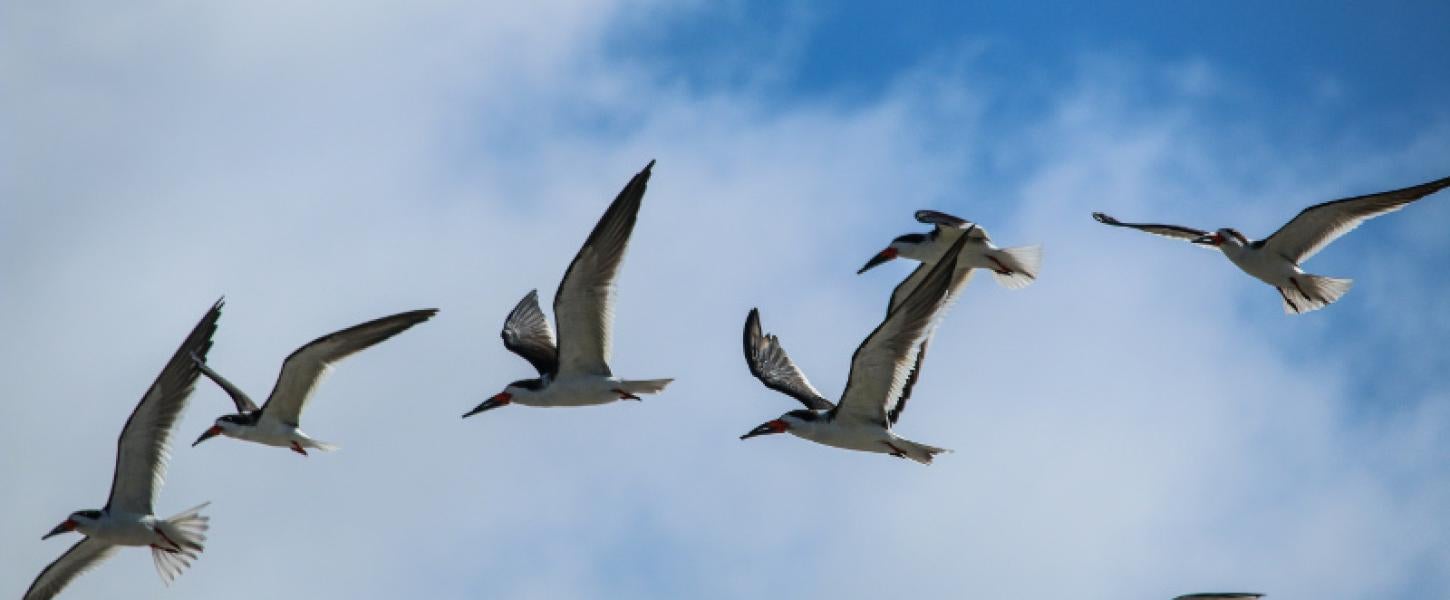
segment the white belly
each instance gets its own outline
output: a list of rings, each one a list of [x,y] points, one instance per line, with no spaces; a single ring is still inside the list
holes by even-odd
[[[226,432],[230,437],[271,446],[282,447],[290,447],[294,441],[301,441],[307,439],[298,429],[269,418],[261,418],[255,426],[237,428],[231,432]]]
[[[598,405],[616,401],[621,398],[619,378],[593,376],[575,376],[553,380],[540,393],[516,396],[513,401],[521,405],[540,407],[564,407]]]
[[[1303,271],[1291,262],[1269,252],[1247,248],[1225,248],[1224,253],[1226,257],[1244,272],[1272,286],[1281,287],[1292,285],[1289,278]]]
[[[895,439],[895,436],[883,428],[866,424],[856,425],[844,425],[837,422],[827,422],[811,427],[792,427],[788,432],[799,437],[824,445],[845,449],[870,452],[889,453],[894,452],[887,444]]]
[[[146,546],[158,543],[159,538],[152,525],[156,519],[149,515],[139,515],[124,513],[110,513],[109,518],[102,520],[93,527],[83,527],[77,528],[84,534],[115,545],[136,546]]]

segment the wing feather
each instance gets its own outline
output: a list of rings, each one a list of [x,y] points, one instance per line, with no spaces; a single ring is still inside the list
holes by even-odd
[[[743,339],[745,359],[750,372],[767,387],[795,398],[811,410],[826,410],[834,408],[834,404],[825,398],[814,388],[800,369],[789,357],[775,335],[762,334],[758,309],[753,308],[748,315],[744,330]]]
[[[1450,176],[1407,188],[1325,202],[1305,209],[1274,233],[1261,242],[1265,248],[1297,264],[1310,258],[1336,239],[1356,228],[1368,219],[1399,210],[1410,203],[1450,186]]]
[[[621,191],[600,219],[568,268],[557,290],[553,305],[558,328],[559,372],[609,376],[613,375],[608,366],[611,343],[615,282],[627,248],[654,163],[650,161]]]
[[[262,409],[262,417],[273,418],[284,424],[295,427],[299,425],[300,414],[319,383],[333,364],[353,354],[390,338],[435,315],[438,309],[422,309],[397,314],[373,320],[322,336],[297,349],[285,360],[277,382]]]
[[[1108,225],[1135,229],[1159,236],[1186,241],[1192,241],[1201,236],[1209,234],[1206,231],[1175,225],[1144,223],[1126,223],[1100,212],[1095,212],[1091,214],[1094,219],[1101,223]],[[1213,249],[1212,245],[1203,247]]]
[[[538,372],[541,376],[554,374],[558,367],[558,352],[554,334],[538,303],[537,290],[532,290],[516,306],[509,314],[501,332],[501,337],[506,348],[528,361]]]
[[[157,492],[163,484],[169,456],[169,438],[185,406],[199,374],[193,355],[204,359],[211,346],[223,303],[219,299],[202,318],[172,356],[131,414],[118,439],[118,450],[110,496],[106,507],[144,515],[153,513],[153,503]]]
[[[81,574],[97,565],[111,555],[117,547],[94,538],[87,537],[78,542],[44,569],[37,577],[23,596],[23,600],[48,600],[56,596],[72,581]]]

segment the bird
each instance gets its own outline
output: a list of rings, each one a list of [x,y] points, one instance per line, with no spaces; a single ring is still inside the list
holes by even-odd
[[[1034,282],[1040,269],[1041,245],[1006,248],[999,248],[994,245],[985,229],[964,219],[934,210],[917,210],[914,216],[918,222],[933,225],[933,229],[926,233],[911,233],[899,236],[858,270],[858,275],[896,258],[906,258],[923,262],[927,269],[957,238],[965,235],[968,239],[958,263],[960,281],[953,284],[954,290],[965,285],[972,269],[989,269],[999,284],[1010,289],[1020,289]],[[906,280],[912,284],[904,288],[908,293],[925,273],[926,269],[920,269]],[[895,305],[902,298],[894,294],[891,305]]]
[[[336,445],[316,440],[300,430],[300,415],[319,384],[334,364],[360,351],[390,338],[434,316],[438,309],[422,309],[400,313],[370,321],[322,336],[297,349],[285,359],[276,383],[265,404],[260,408],[240,389],[208,366],[200,355],[191,357],[198,369],[227,393],[235,404],[237,412],[221,416],[193,443],[193,447],[217,435],[288,449],[305,457],[309,448],[325,451],[336,450]]]
[[[1212,232],[1182,226],[1144,223],[1126,223],[1101,212],[1092,213],[1093,218],[1102,224],[1136,229],[1157,235],[1186,241],[1220,251],[1241,270],[1275,288],[1279,292],[1285,314],[1300,314],[1320,309],[1339,300],[1352,286],[1352,279],[1326,277],[1305,273],[1300,265],[1335,240],[1351,231],[1368,219],[1402,209],[1410,203],[1450,186],[1450,176],[1406,188],[1330,201],[1308,207],[1267,238],[1251,241],[1235,228],[1222,228]]]
[[[558,330],[558,342],[538,304],[537,290],[529,291],[507,315],[501,335],[505,347],[531,363],[539,377],[515,381],[462,416],[468,417],[514,403],[536,407],[565,407],[599,405],[621,400],[640,400],[639,394],[661,393],[674,379],[626,380],[614,376],[609,361],[616,280],[655,161],[651,161],[630,180],[607,209],[570,264],[555,293],[553,306]]]
[[[86,536],[42,570],[26,592],[23,600],[46,600],[57,595],[75,578],[112,555],[121,546],[150,546],[155,569],[167,585],[202,553],[209,518],[200,514],[209,501],[165,519],[153,516],[155,499],[164,482],[169,456],[169,439],[199,376],[191,355],[205,356],[211,346],[223,303],[219,299],[194,327],[143,396],[121,431],[108,504],[98,510],[75,511],[41,539],[77,530]]]
[[[758,309],[752,309],[746,319],[743,338],[745,361],[752,375],[769,388],[795,398],[805,406],[760,425],[740,437],[741,441],[761,435],[787,433],[821,444],[845,449],[881,453],[930,465],[934,456],[949,450],[907,440],[896,435],[891,428],[900,417],[919,374],[920,345],[950,301],[950,284],[967,236],[959,236],[916,287],[854,351],[848,381],[839,403],[833,404],[822,396],[790,359],[776,336],[762,334]]]
[[[1173,600],[1255,600],[1264,596],[1264,594],[1258,593],[1251,593],[1231,592],[1229,593],[1198,593],[1178,596]]]

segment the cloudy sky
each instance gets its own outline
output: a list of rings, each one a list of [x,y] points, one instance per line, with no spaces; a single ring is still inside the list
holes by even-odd
[[[74,539],[38,539],[72,510],[104,505],[120,426],[181,338],[219,295],[228,299],[210,364],[256,396],[265,396],[283,356],[315,336],[395,311],[438,306],[438,318],[345,362],[320,389],[303,425],[342,451],[308,457],[226,439],[185,446],[231,404],[203,381],[183,422],[159,514],[213,500],[207,553],[164,594],[146,551],[128,550],[74,582],[65,597],[257,598],[280,590],[306,598],[931,597],[1158,599],[1199,590],[1256,590],[1287,599],[1450,597],[1450,277],[1450,198],[1444,193],[1366,226],[1307,263],[1310,272],[1356,279],[1345,299],[1324,311],[1288,318],[1276,294],[1209,252],[1093,223],[1090,211],[1266,235],[1307,204],[1450,176],[1450,40],[1439,33],[1450,7],[1437,1],[1331,9],[1319,3],[1227,2],[1168,8],[1117,2],[1017,8],[794,2],[438,2],[406,3],[38,3],[0,5],[0,424],[0,595],[15,596]],[[777,437],[738,441],[737,436],[795,405],[750,378],[739,355],[739,327],[752,306],[827,396],[840,393],[853,349],[876,324],[905,263],[853,274],[892,237],[915,229],[914,209],[940,209],[981,222],[1002,245],[1045,244],[1042,279],[1015,293],[978,277],[941,326],[900,435],[956,450],[929,467]],[[641,402],[571,410],[508,408],[463,421],[457,416],[531,370],[496,337],[506,311],[534,287],[547,305],[567,263],[614,193],[649,159],[659,159],[621,278],[613,369],[630,378],[677,377],[667,393]]]

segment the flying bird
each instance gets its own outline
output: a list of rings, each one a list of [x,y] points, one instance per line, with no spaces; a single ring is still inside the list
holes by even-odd
[[[929,465],[935,455],[947,450],[899,438],[891,429],[900,417],[917,377],[921,344],[950,301],[950,285],[967,237],[959,235],[924,278],[860,345],[853,354],[847,385],[838,405],[824,398],[790,359],[775,335],[762,334],[758,309],[751,309],[744,328],[744,352],[749,371],[767,387],[795,398],[805,406],[759,426],[742,436],[742,440],[761,435],[785,433],[837,448],[883,453]]]
[[[972,269],[986,269],[991,271],[999,284],[1010,289],[1019,289],[1035,282],[1041,261],[1041,245],[1006,248],[996,248],[985,229],[958,217],[932,210],[917,210],[914,216],[918,222],[933,225],[933,229],[926,233],[912,233],[899,236],[858,270],[858,275],[899,257],[923,262],[922,266],[907,281],[910,285],[898,286],[898,293],[910,291],[942,253],[964,235],[968,240],[958,259],[958,280],[953,285],[954,290],[966,284]],[[893,294],[891,306],[897,305],[904,295]]]
[[[24,600],[44,600],[54,597],[75,578],[110,556],[120,546],[150,546],[155,566],[163,581],[168,584],[202,553],[209,518],[199,512],[210,503],[205,503],[165,519],[155,518],[153,504],[164,481],[169,455],[169,439],[193,389],[199,373],[190,356],[205,356],[210,348],[222,305],[220,299],[203,317],[182,343],[137,405],[121,432],[110,495],[107,504],[102,509],[75,511],[41,539],[76,530],[86,536],[41,572],[24,595]]]
[[[567,269],[555,294],[553,306],[558,332],[558,343],[538,303],[537,290],[530,291],[507,316],[501,335],[505,347],[529,362],[538,373],[538,377],[511,382],[503,390],[464,414],[464,418],[513,403],[539,407],[583,406],[603,404],[625,399],[640,400],[639,394],[660,393],[674,379],[626,380],[614,376],[609,366],[615,283],[655,161],[650,161],[624,188],[607,209]]]
[[[313,439],[300,430],[300,415],[319,384],[334,364],[360,351],[390,338],[434,316],[438,309],[423,309],[400,313],[370,321],[322,336],[299,348],[285,359],[277,381],[265,404],[260,408],[239,388],[206,365],[201,355],[192,357],[198,369],[223,389],[234,401],[237,413],[220,416],[192,445],[196,445],[218,435],[284,448],[306,456],[308,447],[324,451],[334,450],[337,446]]]
[[[1199,593],[1195,594],[1190,594],[1177,597],[1173,600],[1253,600],[1263,597],[1265,594],[1257,593]]]
[[[1254,242],[1234,228],[1222,228],[1212,232],[1174,225],[1122,222],[1101,212],[1093,213],[1093,219],[1108,225],[1131,228],[1220,250],[1229,260],[1246,273],[1276,288],[1280,294],[1285,314],[1298,314],[1319,309],[1336,301],[1349,291],[1353,280],[1306,274],[1300,265],[1332,242],[1371,218],[1399,210],[1410,203],[1450,186],[1450,176],[1407,188],[1325,202],[1305,209],[1269,237]]]

